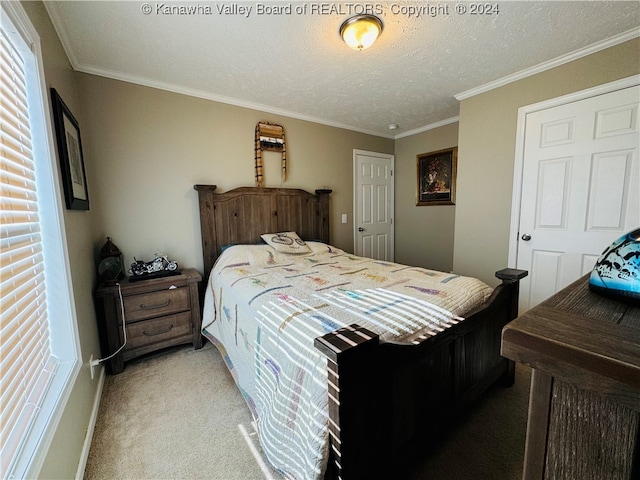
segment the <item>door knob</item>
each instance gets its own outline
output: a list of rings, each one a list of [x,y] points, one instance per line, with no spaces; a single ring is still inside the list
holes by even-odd
[[[360,232],[362,232],[366,230],[362,227],[359,227],[358,230]]]
[[[532,239],[530,238],[532,238],[530,234],[524,233],[526,234],[523,234],[521,238],[524,241],[528,241]]]

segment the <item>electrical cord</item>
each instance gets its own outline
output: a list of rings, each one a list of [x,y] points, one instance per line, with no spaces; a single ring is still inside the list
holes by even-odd
[[[108,360],[112,358],[121,352],[126,345],[127,341],[126,325],[125,320],[125,312],[122,293],[120,284],[116,283],[118,288],[119,298],[121,309],[122,322],[123,336],[123,343],[121,347],[116,351],[108,357],[92,361],[91,364],[92,366],[96,366],[103,362]]]

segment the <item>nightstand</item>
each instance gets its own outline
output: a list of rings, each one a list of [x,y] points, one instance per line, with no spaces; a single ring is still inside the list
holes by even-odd
[[[104,362],[108,373],[117,374],[123,371],[125,362],[148,353],[171,346],[192,343],[196,350],[202,347],[200,306],[198,291],[198,285],[201,280],[200,274],[194,269],[184,268],[178,275],[131,282],[126,279],[120,281],[120,291],[117,285],[100,284],[95,294],[95,303],[103,358],[113,354],[121,347],[124,341],[120,295],[124,306],[127,342],[125,347],[114,357]]]

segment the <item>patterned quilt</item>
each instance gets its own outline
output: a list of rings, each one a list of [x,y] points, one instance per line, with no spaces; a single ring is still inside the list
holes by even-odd
[[[328,456],[326,359],[313,345],[314,338],[354,322],[379,334],[382,340],[404,341],[416,332],[432,335],[461,320],[463,314],[485,300],[492,292],[491,288],[477,279],[355,256],[323,243],[307,242],[311,252],[304,254],[281,254],[269,245],[241,245],[230,247],[219,257],[210,275],[203,314],[203,334],[219,348],[256,421],[262,448],[269,462],[287,478],[302,479],[322,479]]]

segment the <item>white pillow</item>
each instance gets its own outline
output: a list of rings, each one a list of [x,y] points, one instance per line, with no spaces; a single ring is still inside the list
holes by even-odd
[[[310,253],[311,251],[308,245],[294,232],[283,232],[279,233],[264,234],[260,236],[266,243],[277,251],[277,252],[291,254],[301,254]]]

